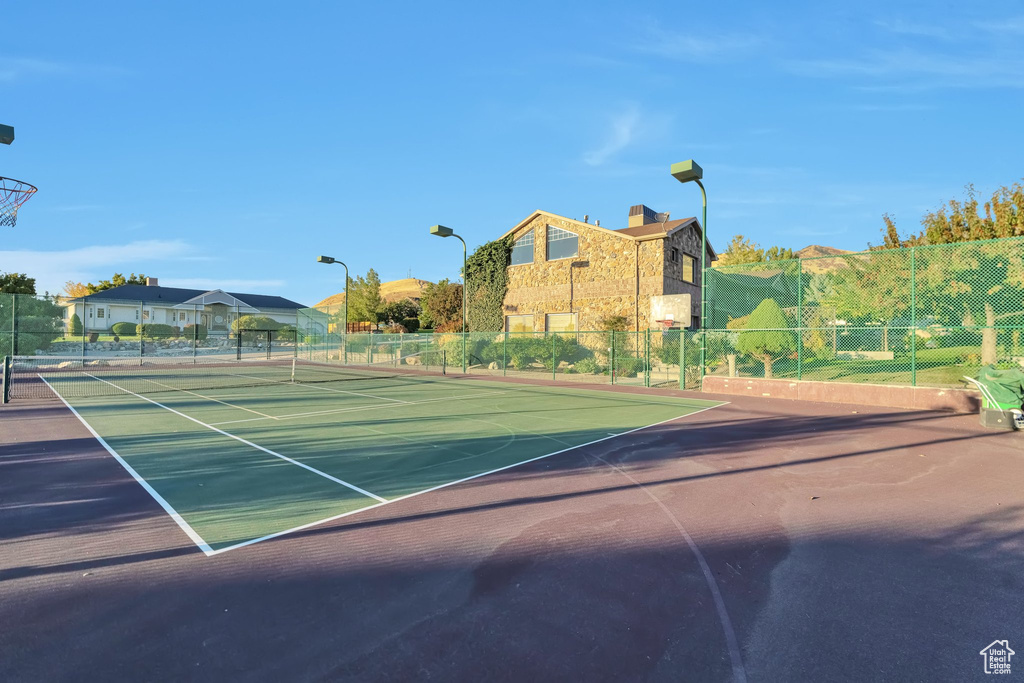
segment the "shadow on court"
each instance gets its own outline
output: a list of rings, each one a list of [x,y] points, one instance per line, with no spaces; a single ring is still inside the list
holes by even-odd
[[[19,627],[2,630],[0,674],[5,680],[145,678],[296,680],[735,680],[962,680],[981,673],[978,651],[995,638],[1024,643],[1024,492],[1021,488],[1024,444],[1019,435],[983,432],[972,417],[742,398],[727,406],[213,557],[204,557],[144,491],[60,407],[49,403],[5,409],[0,451],[2,557],[0,561],[0,620]],[[480,445],[469,439],[447,444],[468,451]]]

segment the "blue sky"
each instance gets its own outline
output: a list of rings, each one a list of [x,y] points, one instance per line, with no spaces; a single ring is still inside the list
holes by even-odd
[[[387,280],[412,275],[430,280],[458,276],[458,243],[428,236],[431,223],[449,224],[473,247],[501,234],[537,209],[624,228],[629,205],[643,202],[676,218],[700,213],[700,192],[669,177],[670,163],[693,157],[704,167],[709,198],[708,233],[716,246],[740,232],[766,245],[801,247],[814,243],[858,250],[880,239],[881,214],[890,212],[904,229],[914,229],[921,215],[974,184],[984,193],[1021,178],[1024,143],[1024,4],[996,2],[728,3],[328,3],[22,3],[6,6],[0,56],[0,122],[16,126],[17,141],[0,150],[0,174],[32,182],[41,188],[13,229],[2,228],[0,270],[26,271],[52,292],[68,279],[95,281],[117,271],[143,271],[165,284],[282,294],[309,305],[338,290],[342,269],[314,263],[321,252],[346,260],[355,274],[373,267]]]

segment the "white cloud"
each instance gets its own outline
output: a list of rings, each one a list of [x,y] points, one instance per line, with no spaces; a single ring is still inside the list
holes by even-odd
[[[765,39],[754,35],[739,33],[722,33],[716,34],[707,31],[693,30],[685,32],[667,31],[652,24],[647,29],[645,38],[631,46],[637,51],[679,61],[698,62],[718,61],[740,58],[751,54],[765,45]]]
[[[114,272],[130,273],[144,271],[148,265],[189,255],[192,250],[190,245],[180,240],[146,240],[120,245],[97,245],[65,250],[44,251],[36,250],[0,251],[0,270],[22,272],[37,279],[37,291],[60,292],[67,280],[87,282],[109,277]]]
[[[584,162],[592,166],[601,166],[617,153],[627,147],[634,139],[640,119],[639,111],[634,107],[630,107],[627,111],[612,118],[610,129],[602,143],[596,148],[584,154]]]
[[[67,62],[21,57],[0,57],[0,82],[9,82],[26,78],[45,77],[105,78],[125,75],[130,72],[126,69],[114,66]]]
[[[192,278],[162,278],[159,283],[164,286],[210,290],[217,289],[257,293],[261,291],[271,290],[275,293],[287,283],[283,280],[228,279]]]

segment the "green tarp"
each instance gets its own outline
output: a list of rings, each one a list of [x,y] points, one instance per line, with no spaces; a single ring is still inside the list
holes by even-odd
[[[1024,401],[1024,371],[1014,369],[1006,370],[999,370],[990,365],[980,368],[976,379],[985,386],[999,405],[997,407],[1005,410],[1012,409],[1020,409]]]

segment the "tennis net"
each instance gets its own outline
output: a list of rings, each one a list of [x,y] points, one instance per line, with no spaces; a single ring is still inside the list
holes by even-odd
[[[228,360],[222,358],[206,360],[175,357],[159,358],[93,358],[42,356],[14,356],[10,365],[9,389],[10,399],[51,398],[55,392],[66,398],[114,395],[129,393],[142,394],[176,391],[198,391],[247,387],[353,381],[373,382],[415,381],[445,373],[444,350],[432,349],[418,353],[371,362],[348,364],[312,361],[298,358],[283,358]]]

